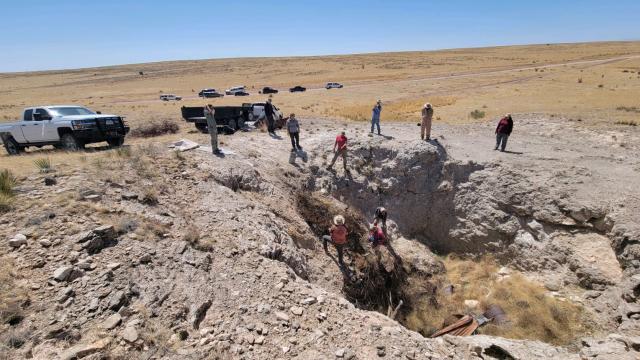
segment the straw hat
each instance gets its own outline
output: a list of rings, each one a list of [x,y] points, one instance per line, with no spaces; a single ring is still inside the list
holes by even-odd
[[[333,221],[334,225],[344,225],[345,221],[345,219],[342,215],[338,215],[334,217]]]

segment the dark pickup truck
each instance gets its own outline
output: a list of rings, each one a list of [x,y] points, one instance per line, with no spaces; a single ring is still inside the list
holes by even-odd
[[[231,134],[240,129],[245,128],[245,122],[249,121],[249,115],[252,110],[251,104],[244,104],[241,106],[215,106],[215,117],[219,133],[222,127],[222,132]],[[194,123],[197,129],[204,133],[208,133],[208,128],[203,107],[189,107],[183,106],[181,109],[182,116],[185,121]]]

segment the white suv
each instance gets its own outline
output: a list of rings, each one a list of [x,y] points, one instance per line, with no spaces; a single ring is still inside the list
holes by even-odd
[[[339,83],[333,82],[328,82],[325,87],[326,89],[339,88],[343,88],[343,85]]]
[[[246,87],[244,86],[235,86],[237,87],[233,87],[226,90],[225,93],[227,95],[235,95],[236,93],[245,92],[246,92]]]
[[[175,94],[163,94],[161,95],[160,96],[160,100],[166,101],[170,101],[173,100],[178,101],[182,100],[182,97],[174,95]]]

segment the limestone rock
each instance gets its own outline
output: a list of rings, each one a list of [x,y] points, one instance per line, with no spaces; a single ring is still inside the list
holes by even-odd
[[[116,327],[122,322],[122,318],[120,314],[116,313],[110,316],[103,322],[102,327],[107,330],[110,330]]]

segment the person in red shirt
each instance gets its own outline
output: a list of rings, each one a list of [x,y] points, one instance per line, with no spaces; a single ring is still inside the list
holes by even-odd
[[[345,224],[345,218],[341,215],[336,215],[333,220],[333,226],[329,230],[330,235],[323,236],[323,246],[325,253],[328,253],[328,247],[327,245],[329,241],[334,245],[337,251],[340,265],[344,265],[343,258],[343,249],[347,242],[348,230]]]
[[[513,120],[511,114],[508,114],[500,120],[496,128],[495,135],[496,133],[496,145],[494,150],[498,150],[499,146],[502,152],[505,151],[508,139],[513,129]]]
[[[377,223],[378,222],[374,222],[370,227],[370,231],[369,240],[371,243],[372,247],[376,247],[380,245],[384,245],[386,241],[386,237],[383,230],[382,229]]]
[[[328,168],[328,170],[332,170],[334,164],[339,156],[342,156],[343,162],[344,170],[347,171],[347,138],[344,131],[339,135],[337,136],[335,141],[333,150],[334,152],[334,156],[331,163]]]

